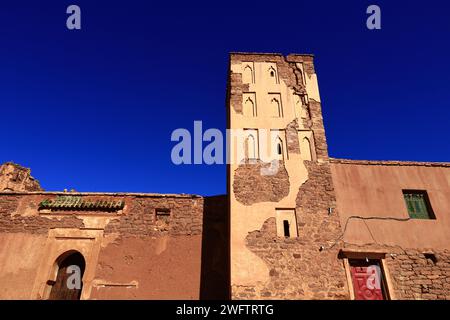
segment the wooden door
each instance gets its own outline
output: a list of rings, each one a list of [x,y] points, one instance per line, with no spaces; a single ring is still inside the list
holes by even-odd
[[[356,300],[386,300],[384,281],[380,264],[378,260],[349,260],[351,272],[352,281]]]
[[[52,284],[53,285],[50,293],[49,300],[79,300],[81,296],[82,288],[82,282],[80,288],[71,288],[68,284],[69,277],[73,274],[68,271],[68,266],[78,266],[80,270],[80,274],[81,280],[83,275],[85,267],[85,262],[83,257],[79,252],[75,252],[62,259],[58,264],[59,267],[56,279]]]

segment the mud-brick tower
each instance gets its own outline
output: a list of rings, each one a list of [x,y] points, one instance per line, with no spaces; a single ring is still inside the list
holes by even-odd
[[[261,298],[266,299],[348,299],[348,290],[344,268],[338,258],[341,231],[329,163],[317,77],[311,55],[293,55],[242,53],[232,53],[230,57],[227,100],[228,126],[231,132],[229,139],[230,161],[228,168],[228,190],[230,197],[230,231],[231,297],[235,299]]]

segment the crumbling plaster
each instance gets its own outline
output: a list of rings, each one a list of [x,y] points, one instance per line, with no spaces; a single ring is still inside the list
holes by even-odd
[[[295,208],[298,191],[301,185],[308,180],[308,172],[303,162],[302,155],[297,153],[289,153],[285,163],[285,167],[289,177],[289,194],[278,202],[262,202],[253,204],[250,206],[242,204],[237,198],[232,189],[230,194],[231,230],[231,284],[236,285],[250,285],[258,283],[266,283],[270,279],[268,266],[262,259],[249,250],[246,244],[246,237],[250,232],[261,229],[264,222],[270,218],[275,216],[276,208]],[[294,89],[286,84],[286,72],[281,72],[278,66],[279,84],[268,81],[266,75],[266,70],[273,66],[274,62],[254,62],[255,83],[243,84],[243,88],[238,88],[232,84],[230,101],[232,104],[234,92],[245,92],[241,90],[256,93],[258,117],[252,118],[245,117],[231,105],[229,109],[230,115],[230,129],[237,129],[248,128],[285,129],[296,118],[294,102]],[[272,92],[280,93],[283,106],[283,117],[279,118],[268,117],[264,110],[267,110],[268,106],[266,95]],[[316,75],[311,73],[305,77],[306,94],[320,101]],[[241,75],[246,56],[231,60],[231,75]],[[274,64],[281,65],[293,75],[292,69],[285,60],[279,60]],[[231,164],[230,172],[234,173],[239,165]],[[234,174],[230,174],[230,185],[234,185]],[[299,129],[307,130],[300,121]],[[302,63],[297,63],[298,69],[303,70]],[[243,79],[239,76],[234,76],[234,79]],[[231,151],[232,159],[234,150],[232,146]],[[284,143],[286,149],[286,139]]]

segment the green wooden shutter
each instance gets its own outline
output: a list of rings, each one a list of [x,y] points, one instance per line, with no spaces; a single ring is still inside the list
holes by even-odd
[[[414,219],[430,219],[430,215],[429,214],[425,196],[425,195],[426,194],[417,192],[418,193],[404,193],[404,197],[408,211],[409,216]]]

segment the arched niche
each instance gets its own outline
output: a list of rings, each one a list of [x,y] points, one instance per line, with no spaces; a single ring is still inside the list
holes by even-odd
[[[243,84],[244,83],[254,83],[253,68],[248,64],[246,65],[245,66],[243,70],[242,79]]]
[[[256,107],[254,102],[251,97],[247,97],[244,102],[243,112],[244,116],[249,117],[255,117],[256,115]]]
[[[277,84],[279,83],[278,78],[278,74],[276,69],[272,66],[270,66],[267,72],[267,76],[269,80],[269,83],[273,84]]]
[[[254,136],[252,135],[254,134],[251,134],[247,136],[245,146],[245,155],[247,159],[255,159],[257,158],[256,153],[256,141]]]
[[[281,103],[278,98],[274,97],[273,97],[270,102],[271,108],[272,117],[282,117],[282,108]]]
[[[284,160],[284,148],[282,139],[278,136],[276,139],[275,147],[275,151],[276,159],[282,161]]]
[[[308,161],[312,161],[313,158],[311,149],[311,145],[310,140],[306,137],[304,137],[301,142],[301,149],[300,151],[303,159]]]

